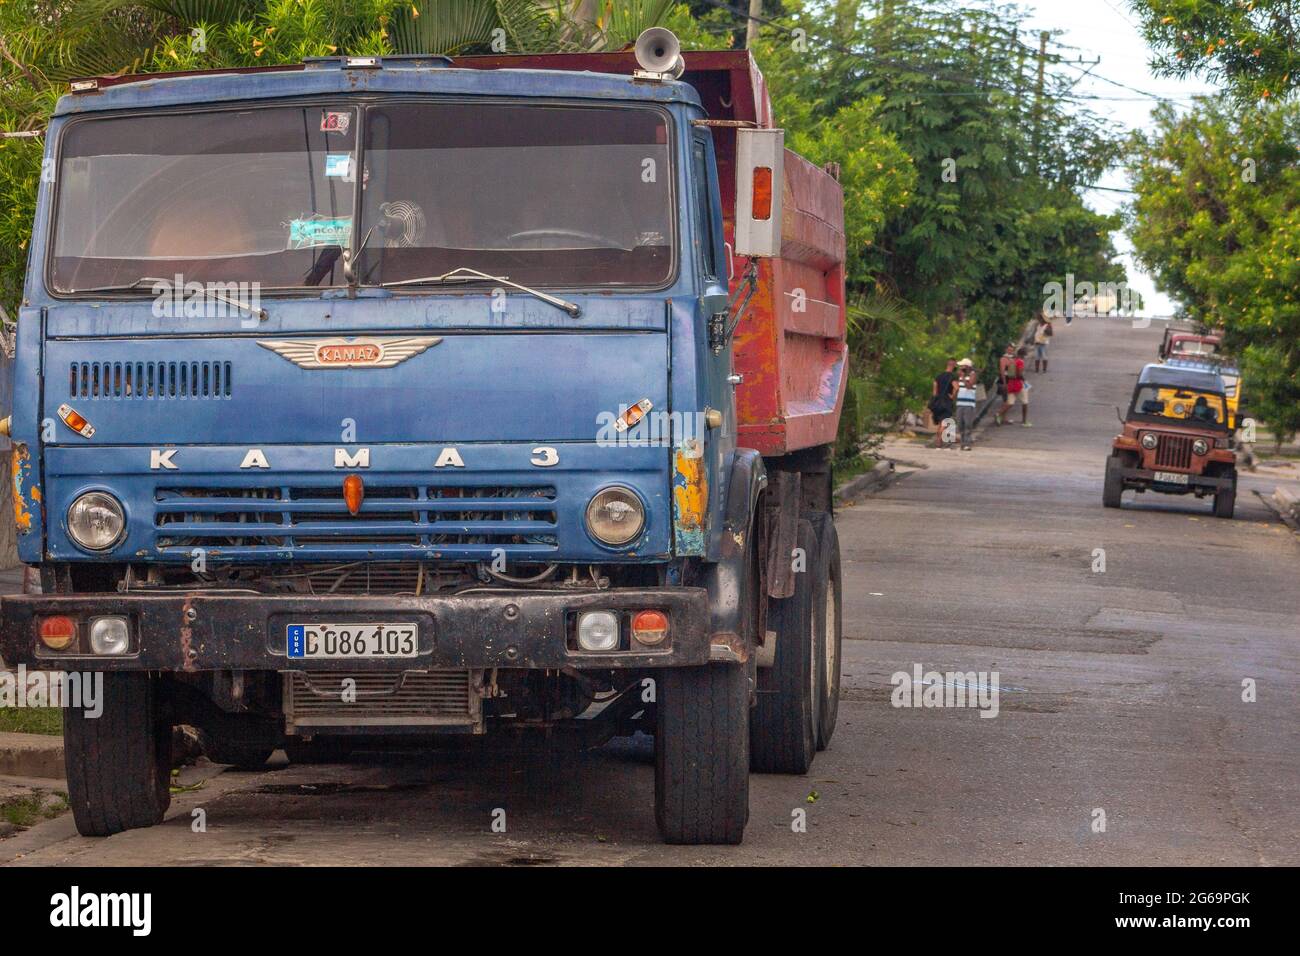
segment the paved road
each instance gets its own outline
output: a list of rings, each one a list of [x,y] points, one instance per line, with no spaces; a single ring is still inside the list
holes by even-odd
[[[586,758],[524,752],[444,754],[426,765],[400,761],[349,767],[288,767],[255,774],[222,773],[180,798],[165,825],[98,841],[76,838],[66,817],[0,843],[0,859],[25,864],[357,864],[474,863],[945,864],[1295,864],[1300,862],[1300,664],[1300,544],[1248,492],[1277,483],[1245,479],[1235,521],[1214,520],[1207,503],[1149,495],[1117,512],[1100,507],[1102,466],[1115,425],[1113,405],[1125,401],[1138,368],[1153,355],[1160,329],[1134,330],[1127,323],[1080,320],[1057,334],[1050,375],[1033,379],[1033,428],[989,429],[971,453],[931,451],[905,442],[890,447],[891,455],[921,465],[888,490],[843,509],[837,518],[846,560],[845,698],[837,737],[808,777],[755,777],[750,827],[740,848],[667,848],[656,840],[651,807],[652,769],[645,741],[614,745]],[[944,672],[998,671],[1000,712],[990,720],[971,709],[890,707],[890,675],[917,666]],[[1242,702],[1242,681],[1256,681],[1257,702]],[[495,808],[506,809],[506,833],[491,830]],[[193,809],[205,812],[206,832],[192,832]],[[806,833],[791,830],[795,810],[806,811]],[[1105,572],[1092,570],[1098,548],[1105,550]]]

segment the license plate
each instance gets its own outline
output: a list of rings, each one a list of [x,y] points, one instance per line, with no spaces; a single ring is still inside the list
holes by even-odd
[[[418,626],[410,623],[292,623],[287,625],[287,656],[292,659],[360,659],[413,658],[418,656]]]
[[[1156,471],[1153,476],[1155,481],[1165,483],[1185,485],[1189,484],[1189,475],[1182,473],[1174,473],[1162,471]]]

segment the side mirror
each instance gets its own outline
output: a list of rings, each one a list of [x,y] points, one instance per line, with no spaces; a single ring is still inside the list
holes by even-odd
[[[747,257],[779,257],[781,252],[784,133],[783,129],[737,129],[735,255]]]

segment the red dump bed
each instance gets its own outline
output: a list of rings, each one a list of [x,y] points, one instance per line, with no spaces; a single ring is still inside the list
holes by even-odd
[[[782,237],[782,258],[760,261],[758,289],[738,327],[733,346],[735,369],[745,377],[736,392],[740,444],[770,456],[834,442],[847,381],[844,268],[845,246],[842,188],[834,176],[786,149],[784,165]],[[734,121],[767,129],[775,126],[765,82],[748,51],[686,52],[683,80],[696,88],[710,120]],[[637,69],[632,52],[597,54],[558,54],[457,57],[456,67],[492,69],[524,68],[630,74]],[[719,124],[713,128],[728,246],[734,245],[736,128]],[[733,262],[733,292],[746,268],[746,260]]]

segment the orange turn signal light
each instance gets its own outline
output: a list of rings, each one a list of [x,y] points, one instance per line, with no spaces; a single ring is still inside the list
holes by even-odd
[[[751,212],[751,217],[756,220],[767,220],[771,218],[772,207],[773,171],[771,167],[755,167],[753,171],[753,178]]]
[[[653,646],[662,643],[668,635],[669,623],[667,615],[657,610],[642,610],[633,617],[632,626],[632,637],[640,644]]]
[[[41,619],[39,625],[39,636],[42,643],[50,649],[58,651],[66,649],[76,640],[76,623],[72,618],[64,616],[54,616]]]
[[[65,403],[58,406],[57,413],[61,420],[72,430],[83,437],[89,438],[94,435],[95,429],[82,415]]]
[[[638,424],[653,407],[652,403],[647,397],[625,409],[622,413],[613,423],[615,430],[621,432],[626,431]]]
[[[351,515],[357,515],[364,500],[364,486],[362,478],[358,475],[353,474],[345,477],[343,484],[343,497]]]

